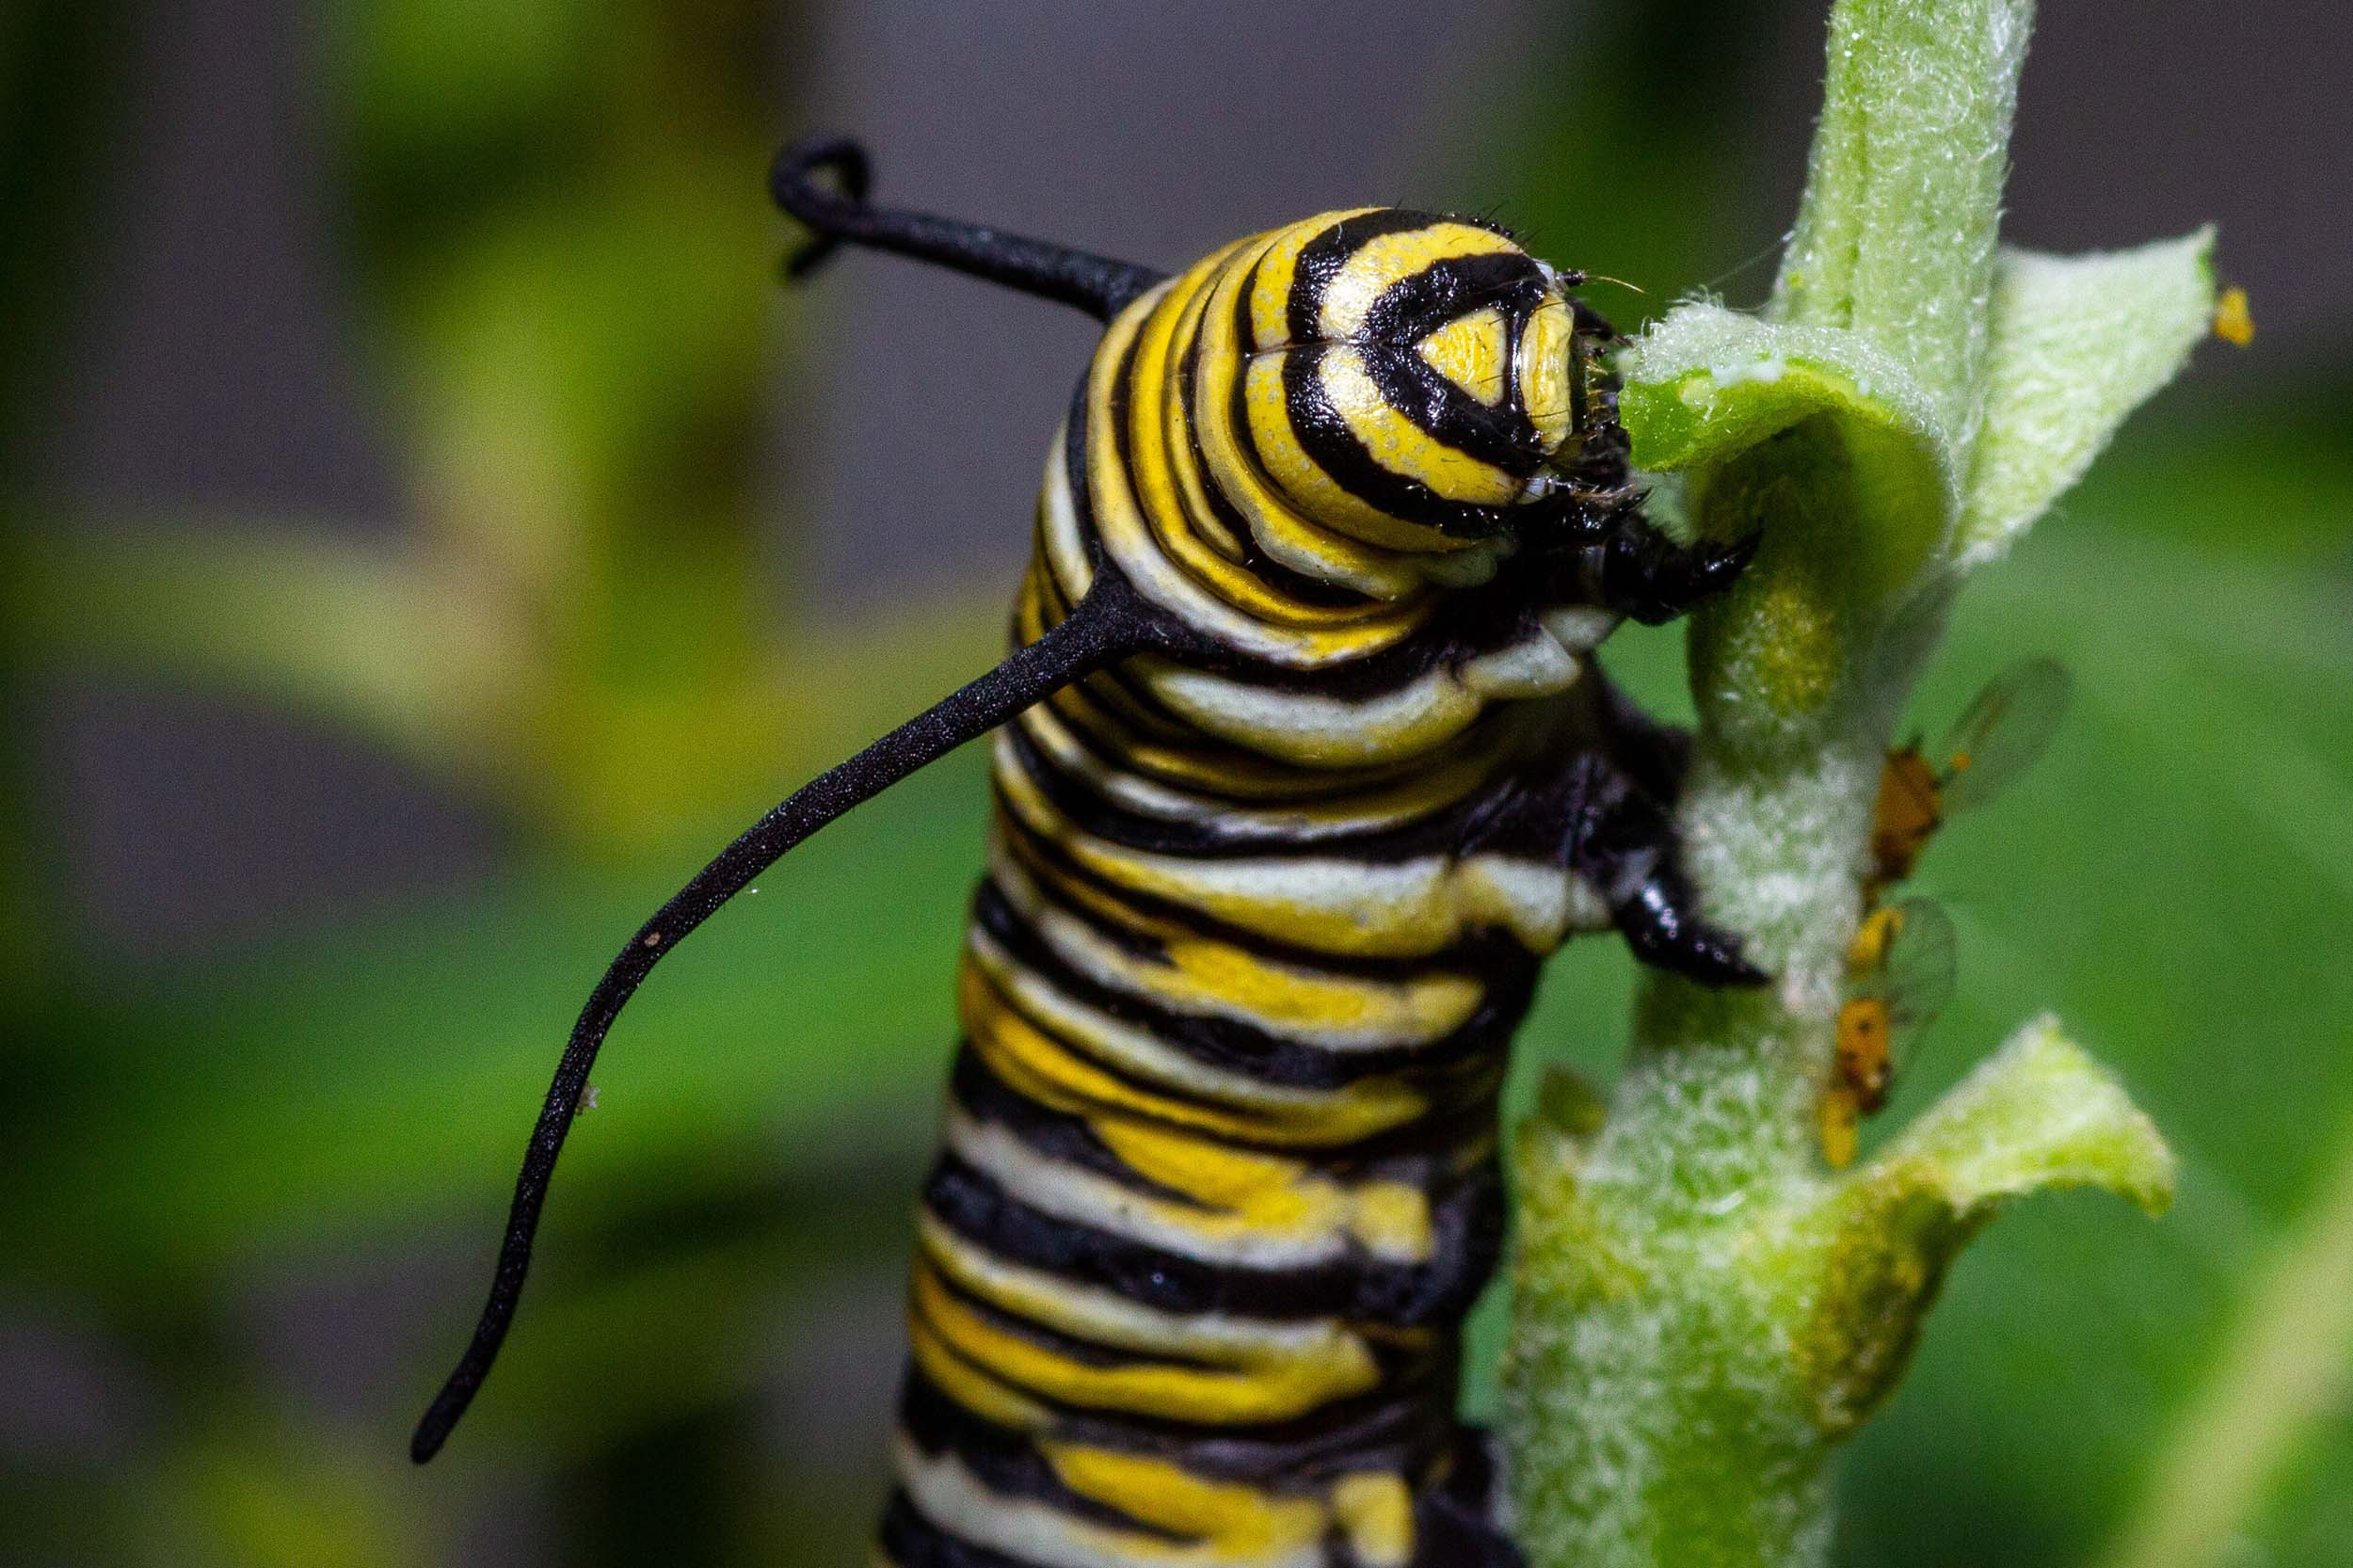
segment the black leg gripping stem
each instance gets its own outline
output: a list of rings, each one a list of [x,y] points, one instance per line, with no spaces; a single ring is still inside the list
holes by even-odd
[[[1597,752],[1580,760],[1585,790],[1570,860],[1573,869],[1602,893],[1615,924],[1639,960],[1710,985],[1761,985],[1769,978],[1742,958],[1740,938],[1709,924],[1698,911],[1696,891],[1674,862],[1675,836],[1668,813],[1616,763]]]
[[[1106,321],[1163,278],[1152,269],[976,224],[870,205],[871,162],[863,145],[849,137],[821,133],[798,139],[780,150],[770,168],[770,189],[777,206],[811,230],[813,238],[787,263],[790,275],[799,278],[823,263],[840,244],[849,243],[933,263],[1057,302],[1073,305]],[[839,184],[835,189],[817,177],[829,171]]]
[[[1687,613],[1698,602],[1728,587],[1754,555],[1759,540],[1757,536],[1728,543],[1705,541],[1681,546],[1632,508],[1621,514],[1608,539],[1585,548],[1581,568],[1582,584],[1591,600],[1648,625],[1663,624]]]
[[[1495,1438],[1481,1429],[1464,1427],[1458,1437],[1454,1462],[1444,1480],[1424,1488],[1416,1504],[1416,1549],[1409,1568],[1525,1568],[1525,1559],[1503,1527],[1502,1480],[1495,1455]]]
[[[1590,746],[1536,764],[1498,807],[1477,813],[1455,848],[1458,856],[1495,853],[1556,864],[1598,895],[1637,959],[1711,985],[1759,985],[1769,978],[1742,957],[1740,937],[1709,923],[1699,911],[1696,891],[1676,865],[1676,837],[1671,817],[1660,802],[1672,799],[1680,783],[1682,757],[1648,748],[1660,737],[1682,734],[1644,718],[1640,728],[1618,726],[1614,745]]]

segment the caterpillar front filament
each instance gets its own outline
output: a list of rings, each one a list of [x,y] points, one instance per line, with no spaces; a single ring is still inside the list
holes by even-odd
[[[1641,516],[1600,353],[1609,330],[1568,291],[1577,282],[1480,222],[1376,207],[1323,215],[1226,246],[1176,277],[871,203],[856,145],[817,138],[778,156],[775,194],[817,237],[797,271],[841,240],[917,256],[1091,310],[1108,325],[1049,454],[1007,664],[776,808],[640,930],[583,1013],[533,1144],[484,1324],[414,1445],[429,1458],[478,1384],[512,1315],[548,1176],[603,1031],[657,957],[807,833],[963,740],[994,726],[994,823],[957,987],[962,1029],[939,1157],[921,1195],[905,1392],[883,1552],[902,1567],[1425,1568],[1513,1560],[1489,1511],[1487,1464],[1454,1416],[1460,1322],[1497,1257],[1497,1092],[1543,958],[1575,931],[1615,925],[1642,958],[1720,984],[1761,979],[1692,909],[1668,827],[1681,746],[1611,691],[1590,653],[1623,616],[1664,620],[1733,579],[1743,543],[1673,544]]]

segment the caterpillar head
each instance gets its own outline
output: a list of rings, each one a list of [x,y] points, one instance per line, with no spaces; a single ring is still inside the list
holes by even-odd
[[[1440,550],[1560,524],[1572,480],[1600,430],[1613,429],[1593,362],[1601,334],[1584,328],[1566,288],[1579,280],[1533,259],[1505,233],[1466,220],[1393,209],[1369,209],[1312,218],[1278,232],[1252,270],[1243,414],[1262,465],[1295,504],[1326,527],[1388,549]]]

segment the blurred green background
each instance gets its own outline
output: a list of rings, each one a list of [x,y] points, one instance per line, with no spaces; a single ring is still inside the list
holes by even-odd
[[[670,963],[618,1032],[563,1170],[527,1307],[497,1379],[443,1461],[413,1472],[405,1433],[476,1310],[520,1144],[570,1016],[617,939],[714,845],[792,784],[993,657],[1045,441],[1090,341],[1083,321],[869,257],[788,296],[760,177],[773,143],[813,123],[869,134],[885,194],[1176,264],[1237,233],[1340,201],[1398,200],[1499,213],[1546,254],[1650,289],[1599,297],[1626,325],[1694,286],[1753,301],[1797,187],[1819,70],[1815,0],[1107,7],[408,0],[16,0],[0,17],[0,655],[8,725],[0,824],[0,1560],[38,1564],[844,1563],[861,1560],[898,1356],[899,1269],[952,1025],[949,979],[983,818],[981,758],[959,755],[824,835]],[[2185,1157],[2182,1202],[2156,1225],[2089,1198],[2022,1209],[1961,1264],[1911,1380],[1849,1465],[1841,1564],[2341,1564],[2353,1560],[2353,245],[2342,194],[2353,23],[2279,0],[2238,8],[2116,2],[2052,8],[2025,81],[2011,232],[2057,249],[2134,242],[2216,217],[2264,331],[2248,354],[2213,345],[2039,535],[1973,592],[1920,711],[1931,729],[2018,653],[2055,652],[2077,674],[2077,707],[2052,755],[2011,798],[1950,830],[1920,876],[1962,931],[1962,987],[1886,1121],[1905,1116],[2042,1006],[2123,1071]],[[1557,964],[1523,1056],[1607,1073],[1623,1028],[1627,960],[1594,941]],[[1677,708],[1674,637],[1625,635],[1610,663],[1649,701]]]

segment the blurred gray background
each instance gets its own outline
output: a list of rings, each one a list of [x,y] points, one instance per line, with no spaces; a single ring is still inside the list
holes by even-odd
[[[790,9],[763,40],[781,137],[813,126],[853,130],[872,145],[881,196],[1173,267],[1236,235],[1324,207],[1385,200],[1527,218],[1528,171],[1498,156],[1514,116],[1560,110],[1623,68],[1584,41],[1606,25],[1590,5],[1447,0],[1410,5],[1214,3],[1170,7],[896,2]],[[22,463],[58,513],[80,517],[292,515],[332,530],[394,531],[409,508],[363,356],[342,311],[346,280],[320,115],[319,10],[280,0],[156,1],[122,13],[134,36],[123,127],[92,210],[86,301],[44,393],[56,406]],[[2250,289],[2261,353],[2216,360],[2201,376],[2244,388],[2344,364],[2353,335],[2353,9],[2273,0],[2219,9],[2192,0],[2085,0],[2044,7],[2024,88],[2009,236],[2056,250],[2138,241],[2219,220],[2224,273]],[[1022,554],[1044,447],[1092,340],[1084,318],[894,260],[847,255],[810,286],[814,342],[775,396],[768,506],[803,525],[776,543],[778,613],[851,617],[927,580],[1011,584]],[[79,915],[112,939],[148,948],[338,899],[358,874],[376,883],[464,872],[496,851],[489,828],[356,757],[295,744],[254,714],[203,715],[124,692],[83,693],[40,716],[35,739],[81,821]],[[1812,0],[1772,0],[1720,11],[1747,41],[1731,72],[1712,56],[1691,66],[1753,119],[1694,277],[1647,278],[1548,217],[1531,227],[1542,254],[1649,288],[1649,306],[1706,282],[1737,303],[1760,297],[1799,183],[1819,70],[1820,7]],[[1597,296],[1623,318],[1646,304]]]

